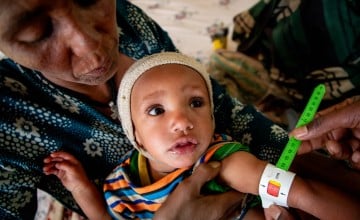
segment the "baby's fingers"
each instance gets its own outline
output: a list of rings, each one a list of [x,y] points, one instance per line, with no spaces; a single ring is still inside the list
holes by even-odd
[[[59,171],[56,167],[55,164],[57,163],[46,163],[43,168],[43,173],[46,175],[57,175]]]

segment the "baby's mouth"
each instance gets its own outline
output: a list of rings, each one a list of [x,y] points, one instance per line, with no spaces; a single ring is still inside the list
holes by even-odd
[[[175,154],[183,154],[192,153],[195,149],[198,144],[198,142],[193,138],[183,138],[179,140],[169,149],[169,151],[170,153]]]

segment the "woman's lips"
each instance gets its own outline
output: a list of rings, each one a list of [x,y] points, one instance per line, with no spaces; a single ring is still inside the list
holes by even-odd
[[[103,64],[96,68],[82,75],[87,76],[98,77],[103,75],[107,73],[108,72],[111,65],[111,64],[110,60],[107,60],[107,61],[103,63]]]
[[[104,67],[100,67],[98,68],[97,68],[85,74],[87,76],[97,76],[95,77],[103,75],[107,70],[108,69]]]

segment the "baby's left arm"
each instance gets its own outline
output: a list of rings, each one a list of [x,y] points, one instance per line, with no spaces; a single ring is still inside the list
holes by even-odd
[[[360,203],[359,199],[354,198],[334,188],[316,181],[302,179],[298,176],[292,176],[293,180],[287,185],[290,185],[290,189],[288,192],[287,198],[283,199],[283,205],[299,209],[304,211],[320,219],[360,219]],[[268,165],[268,162],[260,160],[248,152],[237,152],[225,158],[222,162],[222,166],[220,174],[220,180],[234,189],[241,192],[259,195],[259,184],[264,172],[265,168],[274,169],[276,172],[277,168],[272,165]],[[285,176],[289,176],[287,171],[279,170],[280,173],[285,172]]]

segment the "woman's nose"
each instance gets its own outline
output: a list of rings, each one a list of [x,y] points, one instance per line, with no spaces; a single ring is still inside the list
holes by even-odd
[[[97,32],[95,27],[93,27],[91,23],[87,23],[80,18],[77,18],[75,14],[74,16],[69,18],[67,23],[68,23],[66,28],[65,37],[68,39],[69,45],[68,45],[74,55],[81,57],[88,56],[99,50],[101,42],[101,34]]]
[[[82,57],[86,55],[92,54],[98,50],[99,48],[100,43],[100,39],[97,39],[97,34],[91,34],[95,32],[94,31],[82,30],[78,30],[78,29],[73,31],[73,36],[72,41],[71,48],[74,54],[80,57]]]

